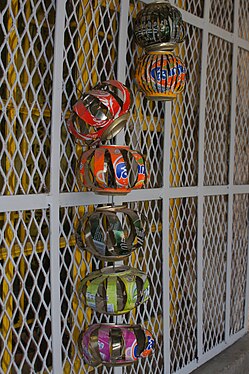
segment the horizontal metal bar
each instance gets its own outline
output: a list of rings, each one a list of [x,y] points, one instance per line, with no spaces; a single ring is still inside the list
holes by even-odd
[[[245,327],[241,330],[235,334],[231,335],[230,335],[228,343],[229,346],[233,344],[241,338],[246,334],[248,333],[247,326],[247,321],[245,321]]]
[[[230,343],[222,342],[222,343],[212,349],[206,353],[204,353],[202,357],[201,357],[199,361],[198,366],[200,366],[211,359],[216,356],[227,348],[232,344]]]
[[[196,360],[192,362],[186,366],[181,369],[177,370],[176,374],[188,374],[192,372],[194,370],[198,368],[198,364]]]
[[[244,49],[249,51],[249,42],[246,40],[239,38],[238,39],[238,46]]]
[[[196,186],[192,187],[174,187],[166,189],[164,188],[159,188],[139,190],[134,190],[127,194],[128,195],[115,196],[115,203],[119,204],[123,202],[154,200],[158,200],[165,197],[172,198],[176,198],[193,197],[198,196],[201,192],[204,196],[221,195],[225,195],[230,193],[237,194],[249,194],[249,185],[237,185],[229,186],[208,186],[200,187]],[[53,196],[48,194],[32,194],[28,195],[16,195],[0,196],[0,212],[36,209],[45,209],[49,207],[53,199]],[[59,205],[62,207],[68,207],[84,205],[101,204],[107,204],[112,202],[112,195],[106,195],[96,194],[92,192],[73,192],[71,193],[63,193],[59,194]]]
[[[209,23],[208,22],[207,27],[208,32],[212,34],[229,42],[234,43],[235,41],[235,36],[234,34],[223,29],[213,24]]]
[[[72,193],[61,193],[59,199],[59,203],[61,207],[71,207],[76,206],[87,205],[85,206],[96,204],[106,204],[111,203],[112,200],[110,195],[96,194],[92,192],[76,192]]]
[[[228,344],[224,342],[217,347],[214,348],[210,351],[203,355],[201,359],[198,362],[196,361],[191,362],[190,364],[183,368],[177,371],[177,374],[187,374],[191,372],[201,366],[208,361],[229,347],[241,338],[248,332],[245,328],[238,333],[231,337]]]
[[[168,197],[171,198],[193,197],[197,196],[201,194],[204,196],[222,195],[226,195],[230,193],[235,194],[240,194],[249,193],[249,185],[243,185],[245,186],[239,185],[234,185],[232,186],[227,185],[223,186],[209,186],[197,187],[199,186],[192,187],[188,187],[170,188],[167,192]]]
[[[115,202],[119,204],[123,202],[143,201],[158,200],[162,198],[163,194],[165,194],[165,190],[161,188],[156,188],[154,189],[134,190],[132,191],[128,194],[124,196],[116,196],[115,198]]]
[[[23,210],[40,209],[46,209],[49,207],[48,202],[48,194],[31,194],[29,195],[16,195],[0,196],[0,212],[15,211]]]
[[[249,185],[232,185],[234,186],[230,186],[229,191],[230,192],[234,193],[235,194],[245,194],[249,193]]]

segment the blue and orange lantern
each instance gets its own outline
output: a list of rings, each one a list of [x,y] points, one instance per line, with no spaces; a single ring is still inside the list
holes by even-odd
[[[140,189],[146,186],[149,179],[149,174],[147,165],[144,157],[139,152],[132,150],[127,146],[106,145],[102,145],[95,149],[93,148],[85,152],[83,152],[77,169],[77,176],[80,187],[85,187],[97,193],[110,194],[127,194],[133,189]]]
[[[150,52],[147,54],[143,55],[140,59],[136,70],[135,77],[137,83],[142,91],[148,99],[165,101],[175,99],[177,95],[183,91],[185,87],[187,70],[181,59],[172,52]]]

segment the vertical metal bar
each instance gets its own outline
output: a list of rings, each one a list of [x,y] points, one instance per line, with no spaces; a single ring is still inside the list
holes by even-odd
[[[12,0],[9,4],[7,27],[9,36],[7,40],[9,45],[10,51],[7,55],[8,64],[9,66],[7,74],[8,80],[10,87],[8,94],[11,98],[9,102],[9,108],[7,108],[10,126],[6,125],[6,136],[9,131],[12,134],[8,137],[7,144],[7,148],[10,158],[6,156],[6,168],[5,172],[8,177],[7,191],[7,195],[14,194],[16,179],[13,165],[14,161],[13,157],[16,149],[14,134],[16,130],[16,119],[14,122],[15,114],[16,116],[15,109],[16,91],[17,67],[17,53],[18,37],[16,33],[16,27],[14,27],[19,9],[19,5],[17,0]],[[2,283],[2,297],[5,308],[2,319],[3,338],[6,344],[3,349],[2,359],[0,363],[4,373],[7,371],[11,365],[12,339],[13,333],[12,333],[13,297],[11,291],[11,282],[13,278],[14,268],[11,257],[11,244],[14,237],[13,229],[14,225],[15,213],[11,213],[10,216],[11,224],[7,225],[5,242],[6,241],[9,254],[6,261],[5,272],[5,276]]]
[[[170,162],[171,133],[172,111],[172,105],[170,101],[165,104],[164,134],[163,163],[163,188],[164,192],[161,197],[163,201],[162,230],[162,240],[163,280],[163,321],[164,357],[164,374],[170,374],[170,299],[169,295],[170,291],[169,268],[169,245],[170,247],[169,238],[169,206],[170,201],[168,195],[169,188]]]
[[[60,272],[59,253],[60,249],[59,232],[59,197],[60,163],[60,144],[61,118],[62,96],[63,59],[64,41],[65,8],[66,0],[61,0],[56,2],[55,44],[54,51],[53,87],[52,108],[51,148],[50,187],[50,257],[51,265],[50,269],[51,289],[51,304],[52,326],[52,338],[53,360],[53,374],[62,374],[62,352],[61,354],[62,340],[60,313],[57,312],[61,310],[60,299]]]
[[[249,290],[249,210],[247,216],[248,234],[248,243],[247,260],[247,275],[246,280],[245,301],[245,305],[244,322],[244,328],[246,331],[244,332],[248,331],[248,319],[249,315],[248,311],[249,307],[249,294],[248,296]]]
[[[200,97],[200,106],[199,131],[198,154],[198,187],[204,186],[204,153],[205,131],[204,133],[205,125],[205,117],[206,95],[207,58],[208,54],[208,33],[207,26],[209,22],[210,0],[206,0],[204,8],[204,25],[202,39],[202,65],[201,74]],[[203,284],[202,279],[203,281],[203,215],[204,197],[200,188],[198,196],[198,211],[197,216],[198,220],[197,235],[197,356],[199,362],[203,354]]]
[[[91,82],[93,85],[97,83],[97,70],[92,68],[96,61],[96,57],[98,53],[98,42],[96,38],[97,33],[92,23],[92,8],[94,13],[96,6],[96,1],[92,1],[92,6],[89,4],[88,0],[83,0],[78,8],[75,7],[77,27],[79,32],[79,35],[77,39],[77,47],[81,49],[82,40],[84,40],[84,55],[83,51],[77,56],[78,64],[78,74],[76,83],[76,87],[82,92],[84,92]],[[74,265],[72,269],[72,278],[74,283],[78,276],[79,263],[81,265],[80,272],[82,277],[86,276],[87,269],[87,265],[90,261],[88,254],[86,256],[85,261],[82,261],[82,253],[76,246],[73,258]],[[75,351],[74,347],[77,346],[77,342],[80,332],[77,324],[72,327],[71,333],[75,345],[72,345],[72,349],[69,356],[76,356],[73,363],[69,365],[74,372],[76,373],[80,371],[81,364],[79,356],[75,355]],[[78,322],[81,326],[83,323],[84,316],[82,312],[78,307],[77,303],[73,303],[72,308],[72,316],[76,316]],[[82,147],[76,145],[76,153],[79,158],[82,151]],[[84,38],[87,32],[93,42],[94,39],[94,42],[92,46],[88,38]],[[91,310],[89,309],[86,313],[89,322],[91,315]],[[91,80],[89,80],[89,72],[92,71]],[[97,20],[97,15],[95,15],[95,22],[98,22],[99,14]],[[92,266],[90,263],[89,269],[91,272]],[[84,65],[87,65],[88,69],[84,69]],[[71,225],[75,224],[72,220]],[[67,361],[68,363],[70,357]],[[74,210],[78,208],[74,208]]]
[[[231,100],[231,111],[230,128],[229,171],[229,183],[228,208],[228,227],[227,250],[227,258],[226,281],[226,304],[225,327],[225,342],[227,343],[230,339],[230,313],[231,291],[230,287],[231,283],[231,276],[232,254],[233,230],[233,209],[234,193],[232,189],[234,177],[234,160],[235,138],[235,125],[236,107],[237,85],[237,73],[238,51],[238,31],[239,27],[238,22],[238,14],[239,6],[238,1],[234,1],[234,39],[233,50],[232,73]]]
[[[119,33],[118,42],[118,62],[117,75],[117,79],[122,82],[125,83],[126,75],[126,54],[127,50],[128,32],[127,34],[128,27],[129,5],[130,0],[121,0],[120,11]]]
[[[12,228],[9,224],[6,231],[6,236],[5,240],[7,244],[8,252],[5,265],[5,275],[2,282],[2,302],[4,306],[4,311],[2,319],[2,336],[5,343],[3,349],[3,353],[1,363],[2,372],[6,374],[11,365],[12,341],[12,329],[13,307],[13,297],[11,292],[12,288],[11,282],[12,282],[14,274],[14,267],[13,262],[11,258],[12,255],[11,250],[11,245],[14,236]],[[14,213],[10,213],[9,217],[13,217]]]
[[[125,83],[126,77],[126,55],[127,51],[128,31],[128,18],[129,14],[130,0],[121,0],[120,9],[119,35],[118,38],[118,60],[117,75],[117,79],[123,83]],[[115,138],[116,144],[121,144],[121,145],[125,144],[125,137],[124,130],[120,131]],[[123,372],[122,367],[116,367],[114,370],[114,374],[122,374]],[[122,323],[122,316],[118,316],[116,322],[118,323]],[[115,197],[113,197],[112,200],[113,204],[115,201]]]
[[[129,10],[130,0],[121,0],[120,11],[119,33],[118,40],[118,60],[117,75],[117,79],[123,83],[125,83],[126,77],[126,55],[127,51],[128,31],[128,22]],[[124,133],[123,129],[116,137],[116,144],[121,144],[121,145],[125,143]]]

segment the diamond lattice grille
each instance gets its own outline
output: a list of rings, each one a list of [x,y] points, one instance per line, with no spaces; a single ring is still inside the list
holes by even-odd
[[[234,0],[221,0],[217,2],[216,0],[211,0],[210,5],[210,21],[211,23],[228,31],[231,32],[233,31],[233,21],[234,13],[233,15],[234,5]]]
[[[249,199],[249,195],[242,195],[234,195],[233,214],[233,232],[232,255],[232,263],[231,286],[231,298],[230,321],[230,334],[234,334],[242,329],[245,325],[245,313],[246,283],[247,275],[248,253],[248,223]]]
[[[163,153],[162,154],[163,140],[164,116],[164,107],[161,102],[149,101],[139,92],[137,87],[134,83],[134,77],[138,59],[142,52],[142,49],[138,49],[133,36],[133,21],[136,15],[141,8],[141,2],[139,1],[134,4],[131,1],[129,16],[127,54],[126,85],[130,88],[133,100],[130,117],[128,121],[128,125],[125,130],[125,143],[133,149],[136,149],[146,156],[150,166],[150,178],[149,187],[158,187],[162,185]]]
[[[229,43],[215,36],[209,35],[208,52],[207,82],[206,85],[206,102],[204,158],[204,185],[223,185],[228,183],[229,140],[231,91],[232,53],[232,45]]]
[[[234,183],[237,184],[249,184],[249,128],[248,124],[249,112],[249,101],[248,90],[249,74],[248,70],[249,52],[239,48],[238,61],[237,91],[236,107],[236,111],[235,142],[235,160]]]
[[[81,279],[88,273],[103,267],[104,264],[88,253],[82,253],[76,245],[75,236],[75,229],[77,226],[79,218],[90,208],[79,207],[77,208],[61,208],[60,243],[61,243],[60,260],[61,294],[61,316],[62,336],[63,342],[62,347],[63,367],[64,371],[77,374],[80,372],[87,373],[91,372],[91,368],[84,364],[83,358],[78,349],[78,340],[79,334],[87,328],[87,326],[93,323],[104,322],[102,323],[114,322],[113,317],[109,317],[103,314],[93,312],[90,308],[86,308],[80,301],[77,292],[77,288]],[[113,373],[112,369],[101,368],[99,372],[96,368],[95,373]]]
[[[239,28],[238,32],[239,36],[240,37],[248,41],[249,41],[249,5],[247,0],[240,0],[239,3]]]
[[[204,9],[204,0],[173,0],[172,4],[173,3],[177,6],[199,17],[203,17]]]
[[[171,372],[174,372],[184,367],[196,358],[197,341],[196,343],[197,323],[197,257],[196,253],[197,247],[197,198],[185,198],[183,199],[170,199],[170,218],[169,225],[170,229],[169,236],[169,250],[170,294],[170,342],[171,364]]]
[[[225,322],[226,290],[226,285],[227,231],[227,217],[228,211],[227,196],[209,196],[204,198],[203,244],[203,353],[208,351],[224,341],[225,335]]]
[[[171,144],[170,181],[170,186],[174,187],[191,186],[197,185],[198,159],[198,133],[199,111],[200,89],[201,50],[201,41],[202,35],[201,30],[187,24],[186,27],[186,39],[176,51],[186,64],[188,71],[188,79],[184,93],[177,96],[176,100],[173,101],[172,106]]]
[[[162,281],[162,218],[161,214],[162,208],[161,201],[146,201],[142,202],[129,204],[129,206],[145,216],[148,222],[148,231],[146,235],[143,248],[134,252],[129,258],[126,263],[147,273],[151,281],[152,287],[150,295],[150,299],[145,305],[141,305],[133,311],[120,318],[123,323],[134,324],[139,323],[150,331],[155,338],[156,344],[156,349],[155,354],[148,358],[142,360],[138,360],[137,363],[129,368],[123,368],[123,373],[149,373],[153,372],[157,374],[164,372],[163,361],[163,309],[162,290],[163,286]]]
[[[66,12],[65,38],[64,53],[63,76],[64,82],[62,102],[63,100],[63,120],[61,134],[61,190],[66,192],[78,190],[75,174],[75,168],[76,162],[81,151],[80,147],[76,147],[72,135],[67,131],[66,120],[68,118],[70,109],[82,92],[85,92],[98,83],[107,79],[117,79],[117,59],[119,8],[119,0],[112,0],[108,2],[101,0],[87,1],[89,0],[75,0],[71,1],[67,1]]]
[[[0,121],[1,125],[0,138],[0,194],[24,194],[46,192],[49,187],[50,139],[51,113],[52,80],[54,37],[55,7],[55,1],[28,1],[24,2],[14,1],[1,1],[0,50],[0,84],[1,88],[0,109]]]
[[[0,263],[1,274],[0,299],[0,372],[7,373],[49,372],[52,362],[51,323],[50,300],[50,266],[49,243],[49,231],[48,210],[33,210],[8,213],[1,216]]]

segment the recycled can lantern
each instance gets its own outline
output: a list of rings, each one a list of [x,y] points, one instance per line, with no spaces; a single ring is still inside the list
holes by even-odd
[[[186,81],[186,75],[187,71],[185,66],[181,59],[170,52],[158,53],[150,53],[142,56],[138,64],[135,76],[137,83],[148,99],[165,101],[175,99],[177,94],[181,93],[184,89]]]
[[[164,51],[173,50],[177,43],[181,43],[184,39],[185,33],[185,28],[180,11],[167,1],[160,0],[146,5],[138,14],[135,20],[134,29],[136,41],[141,47],[145,48],[146,52],[155,51]]]
[[[129,192],[133,189],[139,189],[146,185],[149,177],[148,170],[143,156],[136,151],[132,150],[127,146],[117,146],[113,145],[107,146],[102,145],[97,148],[83,152],[77,170],[77,176],[80,187],[86,187],[97,193],[127,194]]]
[[[117,366],[130,365],[136,362],[140,358],[144,358],[149,356],[153,353],[155,346],[155,340],[150,331],[145,329],[139,325],[125,325],[103,324],[93,324],[85,332],[80,334],[78,343],[80,351],[86,363],[92,366],[97,366],[102,364],[106,366]]]
[[[69,132],[73,134],[77,143],[81,144],[81,145],[85,143],[89,145],[93,143],[107,140],[113,138],[124,126],[129,114],[128,112],[130,107],[130,93],[127,87],[122,84],[120,81],[110,80],[102,83],[96,86],[87,93],[83,95],[81,99],[76,102],[67,123]]]
[[[87,250],[100,259],[107,261],[115,261],[122,260],[130,255],[132,251],[141,247],[142,247],[145,235],[145,220],[142,222],[136,212],[124,206],[118,206],[114,207],[108,206],[104,206],[91,213],[86,213],[80,221],[76,231],[76,239],[78,247],[82,250]],[[126,223],[126,229],[124,226]]]
[[[109,267],[96,271],[92,272],[81,281],[78,288],[78,293],[84,304],[98,312],[113,315],[117,315],[124,314],[130,311],[140,304],[148,300],[150,296],[150,281],[145,273],[134,268],[130,268],[129,266],[120,266],[115,268]]]

